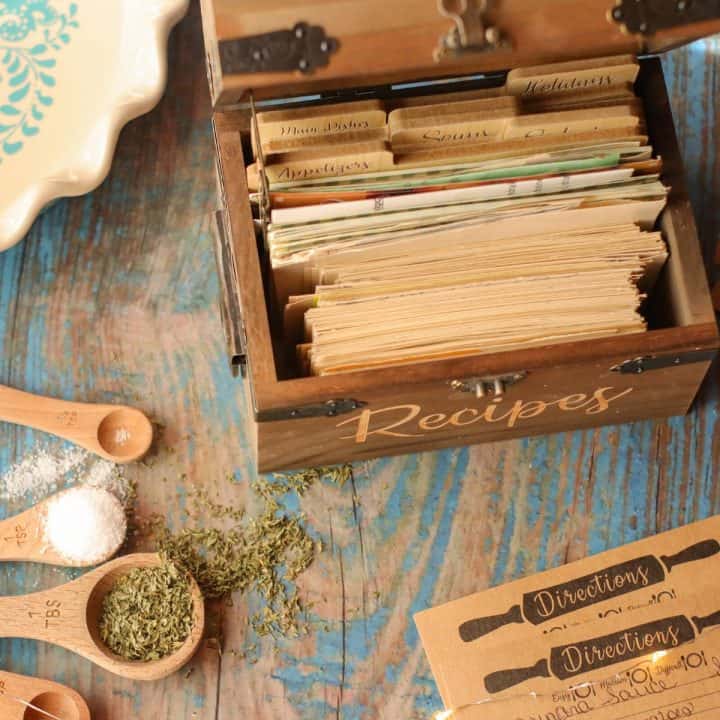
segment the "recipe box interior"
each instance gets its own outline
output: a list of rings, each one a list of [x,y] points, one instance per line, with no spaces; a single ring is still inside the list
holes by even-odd
[[[659,57],[643,56],[636,91],[643,101],[650,141],[664,161],[663,179],[672,189],[660,223],[670,250],[669,260],[648,303],[649,331],[643,333],[329,376],[300,377],[283,340],[267,256],[249,198],[244,166],[252,161],[250,146],[254,107],[248,105],[249,90],[257,100],[319,93],[310,103],[383,96],[390,107],[400,106],[413,96],[501,83],[506,69],[582,57],[661,49],[720,29],[719,20],[669,19],[647,14],[633,20],[648,32],[633,34],[626,4],[621,4],[628,27],[613,21],[613,3],[590,0],[585,2],[505,0],[489,5],[484,26],[499,27],[502,46],[480,48],[437,59],[437,48],[455,25],[439,12],[435,0],[414,0],[392,3],[346,1],[302,3],[273,0],[249,15],[230,0],[203,0],[203,13],[211,88],[216,107],[214,122],[221,212],[217,214],[217,246],[222,288],[222,313],[233,363],[244,371],[259,471],[325,464],[684,414],[689,410],[718,347],[718,334],[692,211],[684,185],[684,174]],[[234,39],[244,41],[241,54],[269,46],[265,61],[272,57],[279,36],[264,35],[294,28],[299,21],[322,30],[333,51],[313,72],[233,66]],[[407,82],[450,77],[455,81],[407,88]],[[460,79],[472,72],[484,76]]]

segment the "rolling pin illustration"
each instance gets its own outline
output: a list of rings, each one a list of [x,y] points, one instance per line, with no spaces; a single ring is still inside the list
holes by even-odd
[[[647,555],[599,570],[591,574],[553,586],[524,594],[521,605],[514,605],[505,613],[468,620],[459,626],[460,637],[465,642],[472,642],[506,625],[528,622],[537,625],[566,614],[664,581],[671,570],[678,565],[708,558],[720,552],[720,543],[713,539],[697,542],[674,555],[658,557]]]
[[[548,678],[555,677],[560,680],[566,680],[607,666],[669,650],[696,639],[706,628],[720,625],[720,610],[704,617],[693,616],[690,620],[683,614],[644,624],[596,638],[552,648],[549,660],[541,659],[534,666],[496,671],[486,676],[484,681],[487,692],[493,694],[498,693],[534,678]]]

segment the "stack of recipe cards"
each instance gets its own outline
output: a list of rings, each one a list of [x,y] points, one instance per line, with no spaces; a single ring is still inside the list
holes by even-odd
[[[652,229],[666,202],[667,189],[660,180],[661,163],[649,146],[641,104],[630,88],[639,68],[628,57],[514,70],[503,87],[415,99],[387,109],[377,100],[264,112],[257,116],[256,162],[248,168],[248,181],[268,214],[266,238],[278,300],[285,309],[285,339],[296,346],[298,363],[305,373],[322,375],[645,331],[642,305],[667,257],[664,240]]]
[[[585,717],[595,720],[664,720],[700,717],[710,719],[720,716],[720,605],[716,580],[720,565],[720,517],[715,517],[416,614],[415,621],[447,712],[441,714],[446,720],[562,720]]]

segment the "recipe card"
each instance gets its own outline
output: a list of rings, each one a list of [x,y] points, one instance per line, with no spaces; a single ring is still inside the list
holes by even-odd
[[[440,717],[465,720],[564,720],[581,717],[590,720],[676,720],[695,717],[716,718],[720,712],[720,601],[712,592],[693,596],[688,602],[672,601],[665,606],[654,605],[646,615],[641,613],[613,616],[574,627],[557,635],[549,634],[540,643],[497,647],[489,659],[496,669],[479,675],[473,666],[458,666],[448,711]]]
[[[415,620],[442,698],[449,709],[469,702],[468,691],[474,700],[496,695],[492,690],[503,687],[503,683],[486,685],[486,678],[497,672],[506,672],[505,677],[519,677],[532,666],[543,671],[559,688],[571,684],[571,678],[552,675],[552,656],[553,648],[562,648],[585,637],[596,638],[691,613],[699,616],[720,611],[720,594],[714,590],[720,568],[720,517],[715,517],[501,586],[478,593],[417,614]],[[683,628],[683,641],[695,640],[698,633],[689,626]],[[650,653],[673,650],[675,645],[659,647],[642,647]],[[718,602],[718,608],[706,608],[706,596]]]

